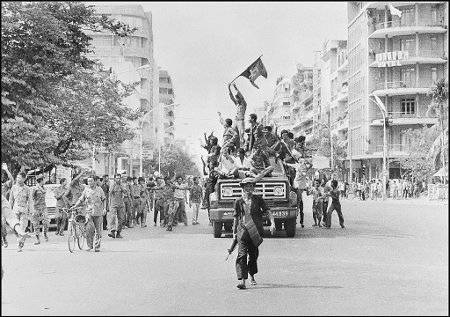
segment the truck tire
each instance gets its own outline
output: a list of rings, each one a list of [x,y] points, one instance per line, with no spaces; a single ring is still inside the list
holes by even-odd
[[[296,220],[294,219],[290,220],[287,220],[284,224],[285,230],[287,237],[293,237],[295,236],[296,228]]]
[[[220,238],[222,234],[222,223],[220,222],[213,222],[213,232],[214,238]]]
[[[275,221],[275,226],[277,231],[281,231],[282,229],[282,222],[278,221]]]

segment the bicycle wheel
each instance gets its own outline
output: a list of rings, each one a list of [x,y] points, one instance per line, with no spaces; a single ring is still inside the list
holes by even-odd
[[[68,247],[70,252],[73,253],[74,249],[75,249],[75,245],[77,238],[76,225],[73,223],[69,223],[68,228]]]
[[[79,225],[77,232],[77,236],[78,248],[81,250],[83,250],[85,239],[86,233],[85,229],[80,226]]]

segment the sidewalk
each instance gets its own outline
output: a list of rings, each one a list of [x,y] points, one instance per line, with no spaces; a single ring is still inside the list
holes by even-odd
[[[351,199],[349,200],[345,198],[341,198],[341,201],[353,202],[370,203],[389,203],[403,205],[411,205],[411,204],[436,206],[437,205],[441,206],[444,205],[448,205],[448,200],[429,200],[427,196],[423,196],[423,197],[416,198],[400,199],[396,199],[388,198],[384,201],[381,199],[375,200],[367,199],[364,201],[358,199],[360,198],[356,198],[352,200]]]

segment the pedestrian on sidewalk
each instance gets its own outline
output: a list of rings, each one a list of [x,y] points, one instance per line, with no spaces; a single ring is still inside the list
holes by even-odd
[[[242,197],[237,199],[234,204],[234,210],[233,237],[237,239],[238,247],[238,252],[236,260],[236,267],[237,279],[242,282],[237,285],[237,289],[246,289],[245,283],[248,278],[249,273],[251,277],[251,285],[257,285],[254,276],[258,272],[257,261],[259,254],[259,246],[262,242],[262,237],[264,232],[262,215],[267,213],[271,222],[270,230],[272,234],[275,232],[275,221],[273,216],[262,197],[253,194],[256,182],[251,178],[246,178],[239,183],[243,190]]]
[[[198,177],[194,177],[193,181],[194,183],[190,189],[189,192],[189,207],[193,209],[192,225],[194,225],[199,224],[198,219],[198,215],[201,201],[202,197],[202,189],[199,183]]]
[[[328,203],[326,215],[326,225],[324,226],[327,230],[331,228],[332,213],[335,209],[336,210],[341,228],[345,228],[344,223],[344,218],[341,210],[341,206],[339,198],[339,191],[337,188],[337,182],[336,180],[332,180],[331,185],[331,191],[330,191],[328,186],[325,191],[329,193],[326,196],[328,197],[323,199],[328,199]]]

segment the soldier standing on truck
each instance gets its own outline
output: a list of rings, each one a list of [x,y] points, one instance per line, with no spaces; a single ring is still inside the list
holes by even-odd
[[[262,241],[262,237],[264,233],[263,222],[262,218],[264,213],[268,213],[271,223],[270,230],[272,234],[275,232],[275,221],[273,216],[262,197],[253,194],[256,182],[253,178],[246,178],[239,183],[243,190],[242,197],[235,200],[234,209],[233,237],[237,239],[238,245],[238,252],[236,260],[236,268],[237,278],[242,282],[237,285],[237,289],[246,289],[245,281],[250,273],[251,278],[251,285],[257,285],[254,276],[258,272],[257,261],[259,254],[258,248]],[[246,257],[249,257],[248,262]]]

